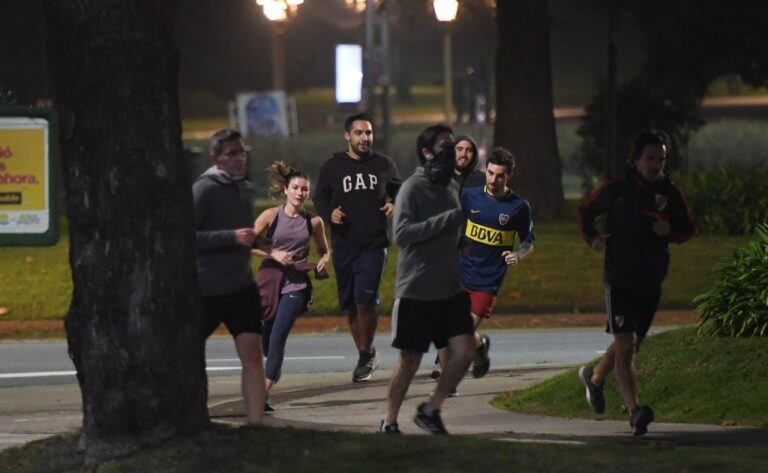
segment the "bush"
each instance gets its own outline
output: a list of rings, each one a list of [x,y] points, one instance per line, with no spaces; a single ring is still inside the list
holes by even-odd
[[[596,94],[587,108],[577,133],[583,140],[576,159],[587,175],[610,176],[621,174],[626,167],[632,142],[639,132],[648,128],[657,128],[669,134],[672,140],[671,152],[667,157],[667,166],[671,169],[678,169],[681,162],[681,150],[685,148],[692,133],[704,124],[695,97],[670,92],[660,87],[655,78],[638,77],[620,85],[617,91],[617,117],[615,143],[611,161],[606,161],[607,138],[606,131],[610,117],[607,113],[607,92],[604,86]]]
[[[693,301],[697,310],[701,312],[699,332],[719,336],[744,337],[768,335],[768,225],[762,224],[756,228],[756,240],[745,248],[737,249],[734,253],[732,260],[720,267],[719,280],[706,292],[695,297]]]
[[[729,163],[740,163],[746,167],[768,162],[768,122],[755,120],[737,120],[729,119],[725,120],[712,121],[691,136],[687,148],[683,151],[685,165],[682,169],[693,170],[705,170],[714,171]]]
[[[761,165],[728,164],[716,171],[693,171],[677,175],[676,180],[683,191],[695,222],[699,231],[705,233],[725,233],[731,235],[747,235],[753,232],[756,226],[768,220],[768,167]]]

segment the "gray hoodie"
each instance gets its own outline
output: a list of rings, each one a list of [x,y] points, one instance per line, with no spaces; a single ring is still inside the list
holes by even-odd
[[[457,196],[450,188],[430,182],[425,176],[422,168],[417,168],[413,175],[406,180],[401,187],[396,201],[393,220],[394,240],[399,247],[395,293],[395,297],[427,301],[443,300],[460,293],[463,289],[460,283],[457,251],[463,217]]]
[[[212,166],[202,174],[192,186],[196,237],[198,278],[201,291],[203,297],[230,294],[238,291],[254,283],[251,268],[251,249],[235,243],[235,230],[241,228],[252,228],[254,221],[254,186],[247,180],[232,180],[226,173]]]

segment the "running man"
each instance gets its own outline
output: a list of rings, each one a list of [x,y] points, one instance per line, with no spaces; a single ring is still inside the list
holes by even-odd
[[[198,278],[204,306],[203,336],[207,339],[223,322],[231,334],[243,368],[241,382],[248,423],[260,423],[263,419],[263,409],[266,395],[265,390],[261,340],[261,304],[259,292],[251,270],[251,248],[256,238],[252,226],[254,219],[254,188],[246,175],[247,158],[241,134],[233,129],[221,129],[214,134],[211,141],[210,154],[213,165],[196,180],[192,187],[196,240]]]
[[[613,334],[613,342],[595,367],[583,366],[579,371],[579,377],[585,386],[587,402],[594,411],[601,414],[605,411],[604,381],[615,368],[618,387],[630,415],[630,426],[635,436],[644,435],[655,416],[651,407],[639,405],[633,360],[650,327],[661,296],[661,287],[669,266],[668,243],[683,243],[694,235],[694,226],[681,191],[663,171],[670,148],[670,139],[665,133],[655,130],[645,130],[639,134],[633,143],[630,156],[633,167],[624,176],[606,180],[579,208],[580,230],[585,241],[595,251],[605,250],[604,278],[607,319],[607,332]],[[598,229],[594,219],[600,214],[607,214],[605,233]]]
[[[393,214],[395,197],[402,183],[394,161],[390,158],[373,151],[373,129],[372,120],[367,114],[358,114],[346,118],[345,126],[346,151],[336,153],[321,167],[313,199],[316,211],[331,229],[332,245],[332,259],[336,277],[340,310],[347,311],[350,330],[359,353],[358,362],[353,372],[353,382],[369,381],[378,363],[373,343],[378,321],[375,306],[379,301],[378,290],[389,244],[387,232],[388,218]]]
[[[533,251],[534,235],[532,229],[531,211],[529,203],[511,190],[508,184],[514,174],[516,164],[513,154],[505,148],[498,147],[493,150],[486,165],[486,186],[466,189],[461,195],[460,199],[466,222],[464,237],[465,246],[459,252],[462,283],[471,296],[471,313],[475,329],[474,333],[476,352],[472,368],[472,377],[479,378],[485,376],[490,366],[490,338],[486,335],[480,335],[477,330],[484,319],[489,317],[497,299],[497,295],[508,268],[516,265]],[[520,243],[515,251],[515,240]]]
[[[433,154],[434,144],[444,129],[430,127],[421,134],[417,141],[418,155],[421,165],[404,183],[397,200],[394,215],[394,238],[399,248],[392,319],[393,347],[400,350],[400,356],[389,383],[386,417],[381,421],[379,432],[399,433],[398,416],[403,401],[423,356],[433,342],[437,349],[447,347],[444,369],[436,388],[425,402],[418,406],[414,421],[422,429],[433,434],[447,434],[441,415],[441,406],[466,372],[473,356],[472,323],[469,297],[460,284],[458,258],[454,257],[458,244],[463,217],[456,194],[449,186],[455,164],[453,147],[449,142],[437,153]]]

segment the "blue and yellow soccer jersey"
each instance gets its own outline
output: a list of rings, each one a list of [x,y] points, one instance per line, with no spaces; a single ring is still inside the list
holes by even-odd
[[[514,249],[516,240],[520,243],[533,241],[530,205],[526,200],[513,193],[500,200],[487,194],[484,187],[476,187],[465,190],[460,197],[462,207],[466,220],[464,239],[465,246],[460,252],[459,256],[462,282],[468,289],[490,293],[496,295],[501,285],[507,269],[507,265],[502,257],[502,252]]]

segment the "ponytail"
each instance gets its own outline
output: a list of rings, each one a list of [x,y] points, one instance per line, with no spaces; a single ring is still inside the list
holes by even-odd
[[[308,179],[306,175],[300,170],[287,164],[282,161],[275,161],[265,169],[272,175],[270,178],[270,186],[268,190],[268,195],[273,199],[280,199],[284,194],[285,189],[293,178],[298,177]]]

